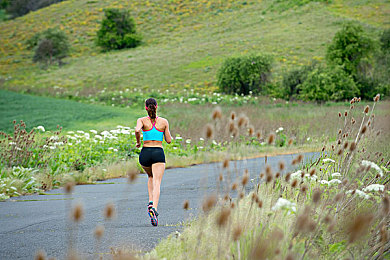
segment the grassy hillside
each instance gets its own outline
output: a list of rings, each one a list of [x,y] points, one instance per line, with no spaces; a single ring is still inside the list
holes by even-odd
[[[160,1],[123,1],[78,1],[68,0],[11,21],[0,23],[0,71],[2,88],[21,90],[29,89],[35,93],[46,92],[53,94],[57,92],[79,92],[84,95],[96,93],[96,89],[141,88],[179,90],[196,87],[202,90],[214,89],[216,72],[225,57],[252,52],[267,52],[275,55],[275,78],[282,71],[290,67],[306,64],[312,59],[323,60],[326,46],[345,19],[354,19],[360,21],[373,32],[390,26],[388,18],[390,3],[384,0],[367,1],[335,0],[330,3],[314,2],[302,6],[293,5],[298,1],[285,1],[278,3],[274,1],[238,1],[228,0],[196,1],[182,0]],[[128,8],[138,23],[138,30],[144,35],[144,44],[137,49],[101,53],[94,43],[94,38],[103,14],[103,9],[109,7]],[[68,34],[73,48],[71,57],[66,60],[68,64],[61,68],[54,68],[44,71],[31,62],[31,52],[25,49],[24,42],[37,32],[57,25]],[[57,86],[55,92],[52,86]]]
[[[27,123],[27,130],[42,124],[48,130],[54,130],[59,125],[64,127],[64,129],[80,129],[84,130],[95,129],[100,130],[114,128],[119,124],[126,125],[133,125],[138,115],[140,115],[140,111],[99,106],[80,103],[73,101],[63,100],[54,98],[42,97],[20,94],[8,91],[0,90],[0,131],[12,132],[13,128],[13,120],[17,121],[22,120]]]

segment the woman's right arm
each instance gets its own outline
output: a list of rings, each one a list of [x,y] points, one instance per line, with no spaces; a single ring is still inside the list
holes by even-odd
[[[137,124],[135,128],[135,133],[137,144],[136,142],[136,146],[138,149],[141,145],[141,141],[140,140],[141,134],[140,132],[143,126],[143,124],[141,118],[140,117],[137,121]]]
[[[165,141],[169,144],[170,144],[172,140],[172,136],[171,136],[169,128],[169,123],[167,119],[166,121],[166,126],[164,132]]]

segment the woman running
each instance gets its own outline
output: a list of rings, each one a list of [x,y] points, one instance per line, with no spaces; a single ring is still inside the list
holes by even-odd
[[[155,99],[150,98],[145,101],[145,108],[149,116],[140,118],[137,120],[137,124],[135,130],[135,134],[137,142],[136,146],[138,149],[141,145],[140,137],[141,137],[140,131],[143,130],[143,146],[139,158],[140,164],[148,175],[148,192],[149,196],[148,213],[151,220],[151,223],[154,227],[158,225],[158,214],[157,210],[160,193],[160,185],[165,169],[165,155],[162,146],[163,136],[168,144],[171,143],[172,138],[169,129],[169,124],[167,120],[157,116],[156,112],[157,110],[157,103]]]

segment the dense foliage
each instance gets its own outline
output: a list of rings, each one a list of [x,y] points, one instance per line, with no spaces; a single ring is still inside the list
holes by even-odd
[[[62,59],[68,56],[70,49],[70,45],[67,37],[65,33],[61,30],[57,28],[50,28],[42,32],[35,34],[32,38],[27,41],[28,48],[34,49],[33,61],[43,63],[46,65],[50,65],[56,62],[61,65],[62,63]]]
[[[11,0],[13,1],[7,0],[4,0],[0,1],[0,8],[5,8],[12,18],[14,18],[25,15],[31,11],[34,11],[45,7],[55,3],[65,1],[63,0]]]
[[[266,85],[270,80],[272,64],[272,58],[268,55],[260,54],[258,55],[252,55],[240,57],[231,57],[225,60],[223,64],[219,70],[217,75],[219,88],[222,92],[230,94],[242,94],[247,95],[251,93],[260,93],[264,90]]]
[[[119,9],[112,8],[104,10],[105,16],[101,23],[101,27],[97,33],[97,44],[102,47],[106,50],[121,49],[126,48],[133,48],[137,46],[141,43],[141,36],[136,33],[136,25],[134,19],[130,16],[129,11]]]

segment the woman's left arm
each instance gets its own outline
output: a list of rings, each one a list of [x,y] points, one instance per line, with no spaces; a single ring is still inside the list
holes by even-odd
[[[137,124],[135,128],[135,133],[137,144],[136,142],[136,146],[138,149],[141,145],[141,141],[140,140],[141,134],[140,132],[143,126],[143,124],[141,118],[140,117],[137,121]]]
[[[169,144],[171,143],[172,139],[172,137],[170,133],[168,120],[166,120],[166,126],[164,132],[165,141]]]

